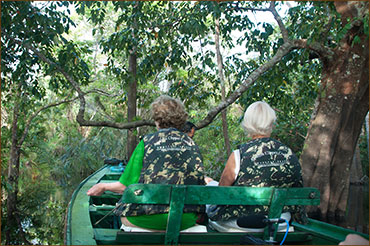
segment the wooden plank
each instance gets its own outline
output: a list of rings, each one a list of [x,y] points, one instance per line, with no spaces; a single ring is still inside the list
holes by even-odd
[[[279,189],[275,189],[273,193],[272,200],[271,198],[270,204],[268,218],[273,219],[279,219],[281,215],[284,205],[286,201],[287,193],[287,189],[281,189],[283,188]],[[268,242],[275,243],[274,241],[276,237],[278,225],[278,223],[276,223],[272,225],[273,229],[273,231],[269,231],[269,229],[272,230],[272,228],[266,227],[264,231],[264,235],[263,239]]]
[[[215,233],[181,233],[179,237],[179,243],[182,244],[198,244],[205,245],[203,244],[220,245],[240,245],[240,238],[246,235],[246,233],[219,233],[213,232]]]
[[[202,204],[235,205],[265,205],[269,204],[272,196],[273,188],[267,187],[261,187],[257,188],[253,187],[242,187],[208,186],[204,186],[189,185],[187,188],[187,194],[185,204]]]
[[[186,187],[184,186],[177,186],[177,185],[172,187],[171,196],[170,208],[168,217],[168,221],[166,230],[165,243],[167,245],[174,245],[178,244],[178,240],[179,232],[181,229],[181,223],[186,193]]]
[[[196,244],[227,245],[240,245],[241,238],[247,235],[253,236],[258,238],[262,238],[263,234],[261,233],[181,233],[179,239],[179,244]],[[312,236],[308,233],[300,232],[292,232],[288,234],[285,243],[304,243],[308,242],[312,240]],[[277,241],[279,242],[284,238],[285,233],[277,233]]]
[[[93,204],[89,206],[89,210],[90,212],[99,211],[106,211],[106,212],[110,211],[115,208],[115,205],[105,205],[97,206]]]
[[[230,205],[269,205],[271,201],[273,192],[277,188],[267,187],[225,187],[205,186],[190,185],[184,186],[187,190],[185,200],[185,204],[198,204],[203,205],[207,204]],[[145,184],[136,184],[128,186],[123,195],[124,201],[128,203],[137,203],[166,204],[170,204],[170,197],[171,185]],[[319,205],[320,197],[318,190],[314,188],[290,188],[286,190],[288,191],[287,198],[284,202],[284,205]],[[310,194],[314,194],[311,199]],[[294,202],[290,201],[291,198]],[[135,195],[136,192],[139,195]]]
[[[306,188],[287,188],[286,201],[285,199],[284,205],[319,205],[320,203],[320,192],[318,189],[314,188],[304,187]]]
[[[125,191],[122,196],[122,201],[129,203],[154,204],[170,204],[170,197],[172,186],[170,185],[147,184],[135,184],[127,187]]]

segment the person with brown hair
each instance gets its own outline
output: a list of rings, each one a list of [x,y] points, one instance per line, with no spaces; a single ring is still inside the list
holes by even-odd
[[[187,119],[188,115],[183,104],[180,100],[172,98],[163,94],[155,100],[151,105],[151,115],[157,127],[158,131],[154,133],[144,136],[134,151],[126,168],[119,181],[112,183],[98,183],[88,190],[87,195],[94,196],[98,196],[107,190],[119,193],[123,193],[126,187],[134,183],[156,184],[204,185],[203,159],[201,155],[198,147],[190,137],[180,130],[184,125]],[[121,220],[123,225],[123,230],[129,231],[134,227],[143,228],[153,230],[166,230],[169,206],[165,205],[154,205],[118,204],[116,215],[121,216]],[[204,212],[204,206],[185,206],[182,221],[181,230],[186,229],[195,225],[198,213]]]

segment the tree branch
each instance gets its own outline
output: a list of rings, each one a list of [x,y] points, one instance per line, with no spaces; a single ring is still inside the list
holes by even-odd
[[[293,40],[294,46],[296,48],[302,48],[312,50],[316,52],[325,63],[326,59],[327,61],[331,61],[333,58],[334,53],[333,50],[328,47],[325,46],[320,43],[316,42],[310,43],[309,44],[307,39],[296,39],[298,40]]]
[[[114,98],[113,97],[121,96],[122,94],[122,92],[117,94],[110,94],[105,91],[100,89],[95,88],[93,89],[92,89],[88,91],[85,92],[85,94],[95,93],[105,96]]]
[[[178,25],[185,19],[194,12],[194,7],[197,5],[194,5],[193,8],[190,9],[190,13],[188,15],[184,15],[180,17],[180,18],[175,21],[160,25],[157,25],[149,27],[150,30],[155,31],[155,28],[159,28],[159,29],[167,27],[170,27],[170,29],[169,31]]]
[[[249,7],[247,8],[243,7],[239,7],[239,2],[235,2],[236,6],[232,9],[230,10],[235,10],[252,11],[256,11],[271,12],[273,15],[278,24],[279,27],[282,34],[283,40],[286,42],[288,42],[289,38],[288,32],[280,16],[276,10],[275,5],[276,7],[275,1],[271,1],[269,8],[253,8]]]
[[[52,107],[58,106],[65,103],[71,102],[77,99],[77,97],[75,97],[75,98],[67,100],[65,100],[58,102],[52,103],[46,106],[40,108],[33,114],[32,115],[28,120],[25,126],[25,128],[23,132],[22,136],[17,145],[17,147],[21,147],[24,141],[27,136],[30,126],[33,120],[40,112]]]
[[[360,25],[365,16],[368,15],[369,3],[368,1],[363,1],[365,2],[359,1],[345,1],[341,2],[334,2],[335,7],[337,12],[341,15],[342,25],[343,28],[349,22],[351,26],[347,29],[351,29],[355,26]]]
[[[226,99],[210,110],[205,118],[197,124],[197,129],[203,128],[209,125],[217,115],[221,111],[236,101],[249,87],[253,83],[265,72],[267,71],[275,65],[287,54],[294,48],[294,44],[289,40],[281,46],[276,53],[271,59],[271,60],[261,66],[251,73],[247,79],[228,97]]]
[[[276,10],[275,6],[275,1],[271,1],[269,9],[273,15],[278,24],[279,27],[283,37],[284,42],[288,42],[289,37],[288,32],[280,16]]]
[[[43,61],[51,66],[55,67],[55,69],[63,75],[67,81],[71,84],[78,94],[78,98],[80,102],[80,107],[76,119],[80,126],[104,126],[111,127],[119,129],[129,129],[147,125],[151,126],[155,126],[155,122],[148,120],[144,120],[132,122],[122,123],[102,121],[93,121],[84,119],[84,116],[86,104],[85,98],[86,92],[83,92],[76,81],[60,66],[48,58],[38,50],[27,43],[17,40],[7,35],[8,38],[15,40],[18,44],[22,45],[29,50],[33,52]]]
[[[287,31],[275,9],[275,4],[271,3],[269,11],[273,12],[275,18],[278,22],[284,38],[286,39],[284,43],[278,50],[271,60],[261,66],[251,73],[247,79],[227,98],[209,111],[206,117],[198,123],[197,128],[200,129],[210,124],[217,115],[221,111],[233,103],[247,90],[250,85],[256,81],[258,77],[278,63],[280,60],[294,48],[307,48],[315,51],[323,57],[331,57],[333,53],[331,50],[317,43],[308,44],[306,40],[295,40],[293,41],[289,40]],[[31,45],[17,41],[19,44],[23,44],[26,48],[32,51],[43,61],[50,65],[54,66],[67,80],[73,87],[77,91],[80,102],[80,106],[76,121],[82,126],[104,126],[122,129],[129,129],[148,125],[155,126],[154,122],[150,120],[144,120],[132,122],[122,123],[103,121],[93,121],[84,119],[85,106],[86,102],[84,97],[86,93],[81,90],[78,84],[70,75],[66,73],[64,69],[49,59]],[[261,11],[267,11],[264,9]],[[99,90],[95,91],[99,93]]]

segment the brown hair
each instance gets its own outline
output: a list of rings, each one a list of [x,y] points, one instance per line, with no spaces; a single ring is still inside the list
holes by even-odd
[[[166,128],[173,127],[179,129],[181,129],[185,123],[187,119],[188,115],[182,102],[179,100],[166,95],[162,95],[155,100],[151,105],[151,112],[153,120],[157,122],[160,128]]]

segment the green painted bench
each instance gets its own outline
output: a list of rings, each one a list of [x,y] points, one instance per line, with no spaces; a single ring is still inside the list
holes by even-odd
[[[94,229],[94,234],[95,240],[101,244],[164,244],[168,245],[179,244],[240,244],[240,238],[246,233],[222,233],[218,232],[198,233],[180,233],[181,215],[185,204],[196,204],[203,205],[207,204],[230,205],[266,205],[270,207],[268,217],[271,218],[280,218],[283,206],[288,205],[318,205],[320,202],[320,195],[318,190],[314,188],[265,188],[243,187],[214,187],[216,186],[178,185],[136,184],[128,187],[122,196],[122,201],[129,203],[152,204],[169,204],[170,210],[166,232],[127,232],[102,229]],[[310,241],[310,234],[302,232],[289,233],[289,241]],[[269,237],[267,227],[264,233],[250,233],[253,235],[266,239]],[[284,233],[277,233],[275,229],[274,237],[277,241],[282,240]]]
[[[87,197],[86,193],[94,184],[104,182],[112,182],[119,179],[120,174],[111,171],[111,165],[105,165],[83,181],[79,185],[73,194],[68,208],[65,232],[65,245],[116,245],[129,244],[133,245],[154,244],[160,245],[167,244],[235,245],[240,244],[240,240],[246,233],[223,233],[211,231],[204,233],[179,233],[179,220],[184,204],[223,204],[266,205],[270,206],[270,218],[280,217],[282,205],[319,205],[319,193],[316,189],[308,188],[296,188],[284,189],[237,187],[174,186],[168,185],[146,185],[140,184],[129,186],[122,195],[106,191],[102,196]],[[120,223],[118,218],[111,213],[121,196],[126,203],[161,203],[170,205],[171,209],[168,226],[166,232],[143,233],[139,232],[123,232],[119,230]],[[303,225],[293,221],[294,232],[289,232],[284,244],[323,245],[335,245],[344,240],[349,233],[358,234],[368,239],[370,235],[361,233],[312,219],[308,219],[308,223]],[[266,238],[267,232],[249,233],[247,234],[260,238]],[[280,242],[284,236],[283,232],[274,233],[275,241]]]

